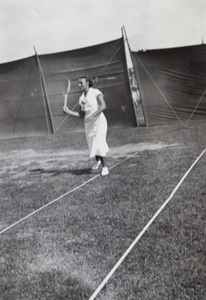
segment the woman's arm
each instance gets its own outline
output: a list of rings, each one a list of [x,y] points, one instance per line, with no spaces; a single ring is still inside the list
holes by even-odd
[[[65,107],[64,105],[63,110],[65,113],[70,115],[76,117],[82,118],[84,116],[84,112],[81,110],[81,106],[79,106],[79,112],[71,110],[66,106]]]
[[[102,94],[99,94],[97,97],[98,107],[97,111],[96,111],[89,117],[91,118],[95,117],[100,114],[100,113],[106,109],[106,104],[104,100],[104,98]]]

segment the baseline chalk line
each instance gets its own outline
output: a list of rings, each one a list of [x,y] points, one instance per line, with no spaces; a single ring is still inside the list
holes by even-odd
[[[182,183],[188,175],[193,168],[204,154],[206,150],[205,148],[200,155],[198,157],[193,163],[181,179],[175,188],[172,192],[169,197],[162,205],[157,211],[146,225],[135,239],[122,256],[104,279],[92,295],[89,299],[90,300],[94,300],[111,277],[124,260],[134,247],[150,226],[161,212],[173,197],[176,192]]]
[[[1,231],[0,230],[0,235],[8,230],[22,222],[35,214],[47,207],[63,198],[73,192],[79,189],[95,179],[101,175],[99,174],[96,175],[83,183],[80,185],[76,187],[71,190],[70,190],[57,198],[44,205],[38,209],[29,214],[16,222],[7,227]]]
[[[88,180],[84,182],[80,185],[76,187],[71,190],[70,190],[57,198],[44,205],[38,209],[27,215],[9,226],[4,229],[0,231],[0,235],[5,232],[22,222],[29,218],[30,217],[34,215],[47,207],[56,202],[75,191],[81,188],[101,175],[99,173]],[[139,151],[127,157],[116,164],[110,167],[109,169],[111,169],[122,163],[132,157],[136,155]]]

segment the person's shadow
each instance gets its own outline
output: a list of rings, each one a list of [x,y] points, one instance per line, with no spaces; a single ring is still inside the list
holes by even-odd
[[[62,173],[68,173],[79,176],[80,175],[82,175],[91,174],[92,172],[91,168],[75,169],[65,170],[51,169],[47,170],[42,168],[37,168],[39,169],[34,169],[30,170],[30,173],[37,174],[45,174],[55,176],[57,176]]]
[[[70,170],[70,173],[74,175],[80,175],[91,174],[92,172],[91,168],[86,168],[82,169]]]

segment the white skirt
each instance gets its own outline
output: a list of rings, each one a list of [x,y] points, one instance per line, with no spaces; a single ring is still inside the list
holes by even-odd
[[[90,157],[94,157],[97,155],[102,156],[106,156],[106,155],[109,150],[109,149],[108,145],[106,141],[107,129],[107,121],[104,114],[100,113],[99,115],[95,117],[91,120],[86,120],[85,123],[85,128],[86,140],[88,145],[89,151],[89,155]]]

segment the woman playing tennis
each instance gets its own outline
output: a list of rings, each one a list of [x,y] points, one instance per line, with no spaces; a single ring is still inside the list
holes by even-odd
[[[89,151],[89,156],[95,158],[95,163],[92,169],[95,170],[101,165],[102,167],[101,175],[105,176],[109,174],[108,168],[106,164],[106,155],[109,149],[106,139],[107,131],[107,121],[105,116],[103,112],[106,108],[106,106],[103,95],[101,91],[93,87],[93,81],[85,75],[80,77],[78,81],[79,88],[83,92],[79,99],[79,110],[78,112],[70,110],[67,106],[63,106],[63,111],[68,114],[72,116],[83,118],[84,117],[86,140],[88,145]]]

